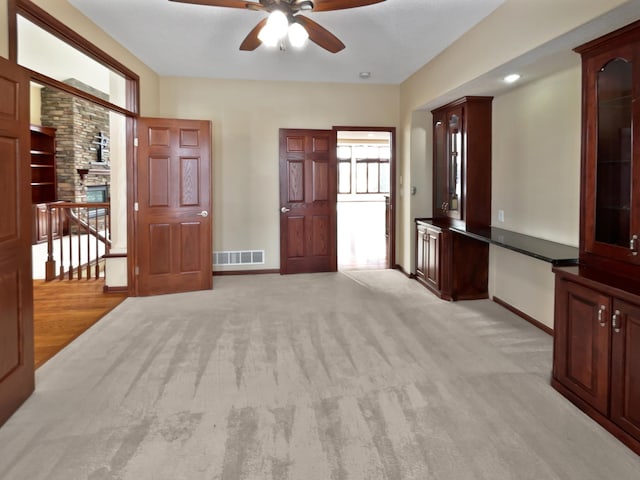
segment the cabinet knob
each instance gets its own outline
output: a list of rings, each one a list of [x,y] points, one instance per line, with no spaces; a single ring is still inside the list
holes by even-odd
[[[604,305],[600,305],[597,316],[599,324],[602,327],[606,327],[606,316],[605,318],[604,313],[606,310],[606,306]]]

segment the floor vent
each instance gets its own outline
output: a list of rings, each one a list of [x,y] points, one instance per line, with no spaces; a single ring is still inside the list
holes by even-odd
[[[246,251],[229,251],[213,252],[213,265],[246,265],[265,264],[265,250],[248,250]]]

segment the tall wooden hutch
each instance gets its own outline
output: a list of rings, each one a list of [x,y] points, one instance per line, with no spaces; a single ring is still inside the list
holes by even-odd
[[[488,294],[488,268],[489,248],[488,244],[455,232],[451,229],[465,230],[467,226],[488,227],[491,220],[491,167],[492,97],[467,96],[433,110],[433,211],[432,218],[416,220],[416,278],[423,284],[443,299],[454,300],[486,298]]]
[[[552,385],[640,455],[640,144],[640,21],[577,48],[582,57],[583,103],[580,234],[580,261],[577,267],[556,268],[554,360]]]

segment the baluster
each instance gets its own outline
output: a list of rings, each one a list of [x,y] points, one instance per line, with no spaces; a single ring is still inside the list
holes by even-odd
[[[87,280],[91,279],[91,262],[92,262],[90,249],[91,247],[91,239],[90,216],[90,211],[93,210],[86,206],[85,210],[86,218],[85,224],[86,222],[86,229],[85,227],[87,238],[87,253],[86,272],[86,276]]]
[[[79,280],[82,279],[82,244],[81,246],[82,238],[82,221],[80,215],[80,209],[78,206],[77,210],[76,215],[78,219],[77,238],[77,249],[78,247],[77,256],[78,260],[77,267],[76,272],[77,270],[77,277]]]
[[[94,273],[95,279],[99,279],[100,271],[99,258],[100,260],[99,247],[99,209],[96,209],[95,224],[95,252],[95,266]]]
[[[58,221],[59,219],[59,236],[60,256],[59,279],[62,280],[64,279],[64,226],[65,222],[64,220],[67,216],[67,208],[65,207],[60,210]]]
[[[105,210],[106,214],[105,233],[105,253],[108,254],[110,253],[111,226],[110,204]]]
[[[68,279],[73,279],[73,272],[74,268],[73,261],[73,233],[72,222],[75,226],[75,221],[72,208],[71,206],[68,211],[69,215],[69,262]]]

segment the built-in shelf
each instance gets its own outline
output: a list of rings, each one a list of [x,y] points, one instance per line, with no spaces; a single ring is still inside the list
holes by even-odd
[[[503,229],[495,227],[475,227],[467,225],[451,227],[452,231],[487,243],[496,245],[521,253],[552,264],[554,266],[569,266],[578,264],[579,252],[578,248],[563,244]]]

